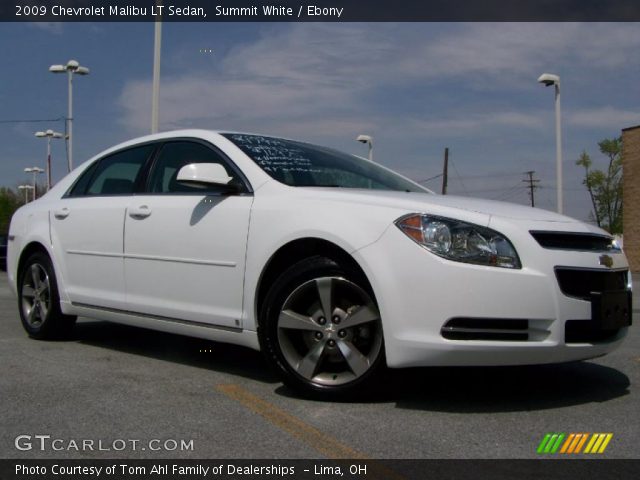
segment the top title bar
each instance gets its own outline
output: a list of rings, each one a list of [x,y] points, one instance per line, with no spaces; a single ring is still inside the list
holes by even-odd
[[[578,21],[601,22],[640,21],[640,2],[636,0],[410,0],[278,0],[271,1],[195,0],[3,0],[0,10],[0,22],[89,22],[156,21],[160,19],[164,22],[374,22],[505,21],[566,22]]]

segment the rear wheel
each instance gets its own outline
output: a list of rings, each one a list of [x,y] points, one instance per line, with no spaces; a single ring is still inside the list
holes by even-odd
[[[357,273],[341,267],[329,258],[316,257],[301,261],[291,267],[278,278],[268,293],[262,310],[260,336],[262,347],[270,361],[283,378],[286,384],[301,392],[314,395],[339,397],[352,394],[371,382],[384,363],[384,347],[380,314],[366,281]]]
[[[18,298],[19,310],[23,326],[32,338],[45,339],[60,337],[67,335],[74,325],[76,317],[62,314],[60,307],[60,302],[55,274],[50,258],[42,252],[36,252],[27,259],[19,273],[18,282]]]

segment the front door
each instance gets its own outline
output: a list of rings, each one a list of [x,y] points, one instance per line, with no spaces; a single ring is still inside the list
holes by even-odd
[[[131,199],[125,219],[125,279],[127,304],[130,311],[153,315],[165,320],[184,321],[236,328],[241,326],[246,243],[253,196],[247,192],[236,195],[227,195],[220,191],[197,188],[178,183],[176,177],[179,169],[186,164],[207,162],[223,164],[232,180],[246,190],[246,186],[220,153],[203,143],[185,140],[166,143],[162,148],[151,171],[147,186],[148,193]]]

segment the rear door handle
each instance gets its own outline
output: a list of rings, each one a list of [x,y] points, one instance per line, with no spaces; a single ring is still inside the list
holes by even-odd
[[[135,219],[142,219],[147,217],[151,215],[151,209],[146,205],[140,205],[140,206],[129,209],[129,216]]]
[[[70,210],[66,207],[63,208],[58,210],[53,211],[55,219],[64,219],[70,214]]]

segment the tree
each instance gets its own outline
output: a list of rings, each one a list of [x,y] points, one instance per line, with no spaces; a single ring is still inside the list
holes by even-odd
[[[583,149],[583,151],[579,158],[576,162],[576,164],[585,168],[585,178],[582,183],[586,186],[589,193],[592,205],[593,211],[591,214],[600,228],[601,224],[600,217],[592,185],[593,183],[593,177],[596,175],[592,175],[591,167],[592,167],[592,161],[589,155]]]
[[[623,212],[622,199],[622,142],[620,137],[612,139],[604,139],[598,143],[599,151],[608,158],[608,165],[606,170],[592,169],[593,163],[590,156],[584,151],[575,163],[585,168],[585,176],[583,183],[587,189],[591,199],[594,217],[598,225],[613,234],[622,234],[622,216]]]
[[[0,187],[0,233],[4,233],[8,232],[10,221],[13,214],[18,208],[24,204],[23,196],[19,195],[12,189],[4,187]]]

